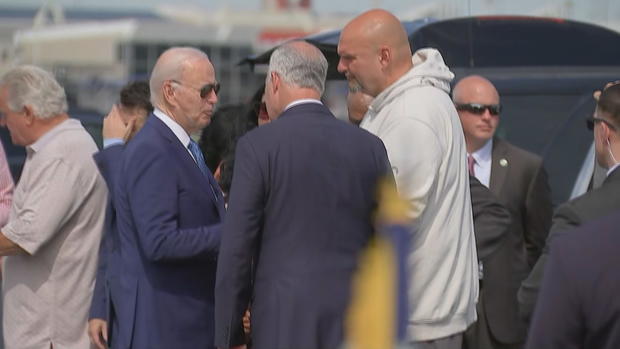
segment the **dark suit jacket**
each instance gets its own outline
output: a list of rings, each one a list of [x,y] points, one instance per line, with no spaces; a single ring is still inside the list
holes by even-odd
[[[620,273],[618,269],[620,265],[620,236],[619,232],[620,222],[620,213],[616,204],[616,211],[610,216],[589,223],[575,230],[556,234],[552,241],[551,250],[544,277],[539,300],[533,318],[529,333],[527,348],[536,349],[580,349],[584,348],[611,349],[620,348]]]
[[[470,176],[470,189],[473,219],[476,242],[478,260],[484,263],[495,253],[506,240],[508,236],[511,221],[509,212],[500,204],[498,200],[489,189],[482,184],[476,177]]]
[[[113,337],[112,348],[168,349],[173,348],[213,348],[213,320],[216,259],[220,240],[220,225],[224,212],[223,199],[219,190],[217,201],[210,186],[217,187],[213,179],[204,176],[188,151],[168,127],[157,116],[150,116],[142,129],[125,147],[122,158],[121,171],[114,193],[119,236],[120,255],[123,272],[118,278],[110,280],[110,286],[120,330]]]
[[[552,209],[550,190],[541,158],[514,146],[496,137],[493,142],[491,176],[489,188],[510,213],[512,222],[508,239],[492,257],[485,264],[484,276],[485,294],[484,308],[489,322],[489,328],[496,340],[502,343],[516,343],[524,340],[525,326],[519,318],[517,292],[522,280],[526,278],[531,268],[541,254],[551,221]]]
[[[575,228],[585,223],[606,215],[620,208],[620,169],[616,169],[605,179],[601,187],[586,193],[560,206],[556,211],[553,217],[553,223],[547,241],[547,247],[551,245],[552,240],[557,236],[564,232]],[[518,297],[523,318],[529,320],[534,310],[539,291],[548,257],[548,248],[545,249],[528,278],[524,280],[519,291]]]
[[[351,277],[356,266],[358,254],[370,238],[373,230],[371,215],[376,205],[375,192],[377,181],[390,171],[386,150],[380,140],[366,131],[336,119],[324,105],[306,103],[289,108],[274,122],[251,131],[238,141],[231,195],[218,263],[216,293],[216,346],[226,348],[243,342],[240,326],[243,313],[252,298],[252,343],[254,349],[303,349],[338,348],[343,338],[343,318],[350,296],[349,292]],[[250,287],[250,262],[253,258],[255,262],[255,283]]]
[[[114,335],[110,332],[114,326],[112,324],[117,322],[114,313],[114,308],[111,302],[111,298],[109,280],[118,276],[122,271],[122,266],[120,262],[119,238],[115,210],[113,191],[118,175],[120,169],[121,159],[123,149],[123,145],[114,145],[100,151],[94,155],[95,161],[109,189],[108,201],[104,231],[100,247],[95,287],[92,299],[89,319],[97,318],[108,321],[108,341]]]

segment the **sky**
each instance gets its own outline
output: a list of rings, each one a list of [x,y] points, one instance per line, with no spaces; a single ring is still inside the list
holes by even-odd
[[[620,1],[616,0],[313,0],[313,10],[319,14],[333,14],[340,13],[353,14],[360,13],[370,8],[381,7],[391,11],[398,15],[409,11],[413,8],[443,1],[457,10],[457,14],[462,16],[494,13],[499,14],[539,14],[545,8],[553,10],[561,7],[568,11],[564,17],[604,23],[620,19]],[[0,0],[0,5],[38,6],[47,1],[55,2],[68,7],[72,6],[87,7],[116,7],[147,8],[162,4],[187,4],[208,9],[217,9],[225,6],[234,10],[255,10],[261,6],[262,0],[104,0]]]

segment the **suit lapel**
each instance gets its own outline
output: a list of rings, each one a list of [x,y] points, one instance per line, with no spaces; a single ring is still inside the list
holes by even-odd
[[[181,159],[183,166],[190,176],[194,177],[195,182],[200,184],[199,187],[203,190],[204,194],[208,196],[216,207],[221,219],[224,217],[225,210],[223,197],[219,186],[210,173],[205,177],[188,150],[186,149],[170,128],[161,121],[157,116],[151,115],[149,121],[153,120],[153,123],[155,127],[162,136],[170,142],[175,152],[175,157]],[[215,197],[214,193],[211,189],[212,187],[215,192]]]
[[[492,157],[491,174],[490,178],[489,189],[499,198],[501,190],[502,189],[507,175],[510,164],[510,160],[507,155],[507,149],[503,141],[497,138],[493,138],[493,142]]]

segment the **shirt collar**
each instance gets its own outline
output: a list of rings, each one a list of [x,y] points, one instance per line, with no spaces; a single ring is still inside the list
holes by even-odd
[[[615,170],[619,167],[620,167],[620,163],[618,163],[616,164],[610,168],[607,172],[607,176],[608,176]]]
[[[187,148],[190,142],[190,137],[188,133],[174,120],[158,108],[154,108],[153,114],[161,120],[175,135],[183,145],[183,146]]]
[[[61,132],[67,129],[75,128],[81,126],[80,120],[70,118],[60,123],[42,135],[38,140],[31,144],[26,147],[29,151],[36,153],[42,149],[50,142]]]
[[[283,111],[283,112],[295,106],[302,104],[309,103],[322,104],[322,102],[320,100],[308,98],[309,99],[302,99],[296,100],[288,104]]]
[[[484,146],[479,149],[471,154],[476,161],[476,162],[481,163],[490,160],[492,156],[493,140],[491,137]]]

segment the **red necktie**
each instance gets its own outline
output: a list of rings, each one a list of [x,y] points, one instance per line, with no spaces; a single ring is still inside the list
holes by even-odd
[[[469,174],[470,176],[475,177],[474,165],[476,161],[472,155],[471,154],[467,156],[467,161]]]

